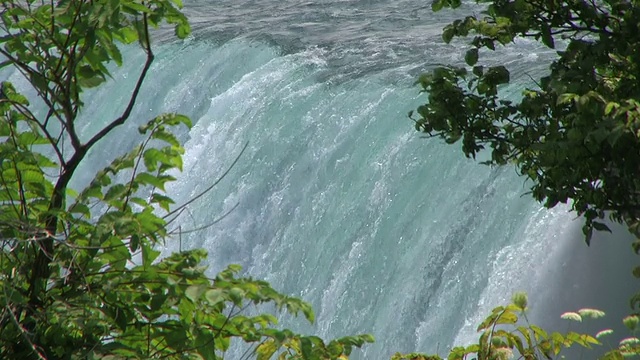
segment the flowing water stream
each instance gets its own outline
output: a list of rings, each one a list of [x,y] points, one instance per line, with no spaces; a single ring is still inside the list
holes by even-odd
[[[195,32],[188,40],[175,42],[162,31],[156,33],[157,57],[130,123],[121,128],[94,151],[76,180],[77,187],[87,182],[102,165],[139,140],[137,126],[160,112],[175,111],[191,116],[196,126],[180,134],[186,147],[184,171],[168,190],[178,204],[186,201],[216,181],[248,142],[247,150],[229,173],[213,191],[192,205],[179,222],[184,230],[206,225],[233,208],[229,215],[213,226],[168,243],[166,252],[201,246],[210,251],[210,269],[215,272],[230,263],[242,263],[248,275],[268,280],[275,288],[312,302],[318,319],[313,326],[284,318],[285,325],[329,337],[372,332],[378,341],[352,358],[385,359],[396,351],[446,352],[453,344],[473,341],[475,326],[492,307],[505,303],[516,289],[530,292],[533,318],[553,327],[560,313],[580,306],[625,308],[626,298],[614,303],[609,299],[628,290],[630,261],[619,261],[629,245],[620,240],[605,239],[588,250],[580,238],[580,223],[564,206],[548,211],[524,195],[529,188],[511,167],[490,168],[463,157],[458,147],[420,138],[405,114],[425,99],[412,84],[420,73],[436,65],[461,62],[465,43],[443,44],[439,32],[446,22],[479,9],[466,4],[460,12],[431,13],[429,2],[414,0],[381,1],[365,0],[277,1],[269,0],[184,1]],[[113,82],[88,94],[83,115],[85,135],[93,132],[121,111],[143,61],[142,55],[127,47],[124,68],[115,70]],[[523,40],[485,59],[507,65],[517,81],[503,92],[515,98],[531,78],[542,74],[554,54]],[[18,75],[6,75],[18,83]]]

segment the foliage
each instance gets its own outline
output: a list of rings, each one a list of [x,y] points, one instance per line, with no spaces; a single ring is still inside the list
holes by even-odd
[[[593,1],[589,0],[507,0],[503,1],[477,1],[484,5],[484,11],[455,21],[444,28],[442,36],[447,43],[456,37],[471,37],[465,57],[466,66],[439,66],[420,78],[419,82],[429,101],[410,114],[417,130],[443,139],[448,143],[462,142],[462,150],[467,157],[472,157],[485,148],[490,149],[491,157],[485,163],[501,165],[512,162],[521,174],[532,181],[531,195],[549,207],[572,200],[572,209],[587,219],[583,230],[589,244],[593,230],[610,230],[601,221],[607,212],[614,221],[626,223],[633,233],[640,237],[640,181],[638,176],[640,160],[640,33],[637,28],[640,18],[640,5],[626,0]],[[557,49],[557,57],[550,65],[548,74],[534,80],[536,86],[524,90],[520,101],[509,100],[498,93],[499,86],[509,84],[512,75],[505,66],[479,62],[480,55],[513,42],[517,38],[537,40],[549,49]],[[436,11],[446,7],[456,8],[462,3],[458,0],[435,0],[431,7]]]
[[[601,220],[608,214],[612,220],[625,223],[636,237],[640,238],[640,86],[640,6],[637,2],[622,0],[593,1],[589,0],[477,0],[483,11],[454,21],[443,29],[442,38],[447,44],[457,38],[469,39],[462,66],[438,66],[420,77],[418,82],[428,101],[409,114],[417,130],[451,144],[461,141],[463,154],[473,158],[485,148],[491,155],[484,163],[490,165],[512,164],[531,184],[530,194],[548,208],[571,201],[573,209],[586,220],[583,230],[589,245],[594,230],[611,231]],[[518,312],[524,309],[522,298],[515,298],[512,305],[496,308],[478,329],[481,333],[479,342],[466,348],[454,348],[448,358],[500,359],[514,351],[523,359],[555,358],[562,348],[575,344],[588,347],[612,332],[607,328],[595,336],[573,333],[548,333],[525,320],[523,327]],[[499,88],[511,83],[511,74],[508,68],[490,61],[480,62],[481,55],[507,46],[517,39],[533,40],[550,49],[556,49],[557,56],[550,64],[548,73],[538,78],[531,78],[533,84],[516,100],[500,95]],[[603,356],[603,360],[640,356],[639,339],[631,336]],[[605,314],[592,308],[563,314],[563,319],[581,321],[586,317],[599,317]],[[431,9],[459,8],[461,0],[434,0]],[[638,314],[623,319],[624,324],[636,335],[638,330]],[[640,307],[640,292],[630,300],[632,310]],[[640,255],[640,240],[635,240],[633,250]],[[640,267],[635,267],[634,275],[640,278]],[[502,329],[504,325],[514,326],[512,330]]]
[[[164,191],[166,183],[175,180],[169,172],[181,169],[183,149],[171,130],[177,126],[192,126],[189,118],[174,113],[157,116],[139,129],[143,139],[133,150],[113,160],[86,188],[76,192],[68,186],[85,155],[115,128],[127,122],[153,59],[150,29],[165,23],[173,24],[177,37],[184,38],[190,31],[179,0],[116,0],[94,1],[72,0],[44,2],[2,1],[0,39],[1,67],[12,66],[28,80],[38,98],[29,99],[5,81],[0,89],[0,358],[13,359],[221,359],[235,337],[253,345],[248,353],[260,359],[344,359],[355,348],[374,340],[370,335],[349,336],[327,342],[315,336],[305,336],[274,327],[275,316],[250,309],[263,302],[314,321],[311,305],[276,292],[268,283],[240,276],[240,267],[234,264],[210,279],[205,273],[203,250],[185,251],[160,259],[155,246],[174,235],[169,225],[187,204],[176,207]],[[110,77],[107,63],[123,64],[118,46],[135,46],[136,42],[147,57],[123,112],[96,133],[85,138],[77,132],[85,89],[98,86]]]
[[[601,331],[595,336],[569,331],[565,333],[555,332],[550,333],[528,321],[526,314],[527,299],[525,293],[515,293],[510,305],[495,307],[489,316],[478,326],[477,330],[480,334],[478,342],[465,347],[454,347],[447,356],[446,360],[504,360],[514,358],[529,360],[549,359],[558,358],[563,350],[575,345],[590,349],[594,345],[601,345],[600,338],[610,335],[613,331],[609,330]],[[600,360],[616,360],[640,355],[640,341],[634,336],[621,341],[617,347],[612,349],[602,356]],[[583,318],[598,318],[604,316],[604,312],[593,309],[581,309],[576,312],[562,314],[562,318],[581,322]],[[429,355],[417,353],[399,354],[392,356],[392,360],[443,360],[439,355]],[[634,315],[633,320],[625,319],[625,323],[630,330],[635,333],[640,329],[637,322],[638,317]]]

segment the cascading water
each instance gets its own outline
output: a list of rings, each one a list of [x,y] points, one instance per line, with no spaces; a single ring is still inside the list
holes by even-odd
[[[214,190],[191,205],[178,222],[184,231],[206,225],[233,208],[219,223],[167,244],[166,252],[201,246],[209,251],[211,272],[235,262],[243,265],[248,275],[268,280],[277,289],[312,302],[318,319],[312,327],[289,321],[284,325],[330,337],[359,333],[373,333],[378,340],[352,358],[385,359],[395,352],[423,351],[444,353],[455,343],[473,341],[475,326],[491,308],[508,300],[514,290],[525,290],[532,294],[533,316],[551,325],[563,309],[553,304],[573,305],[558,298],[579,298],[595,287],[594,276],[580,272],[566,277],[562,271],[579,265],[586,258],[572,255],[582,249],[578,224],[563,206],[549,212],[523,195],[528,186],[509,167],[489,169],[463,157],[457,147],[426,140],[414,131],[405,114],[423,100],[412,85],[417,75],[435,64],[461,62],[461,43],[447,46],[439,40],[440,29],[449,21],[462,15],[448,12],[433,14],[425,1],[408,0],[394,1],[202,1],[184,2],[195,32],[186,42],[169,42],[167,34],[157,32],[157,57],[130,122],[104,141],[79,173],[75,186],[84,185],[98,168],[138,141],[136,126],[159,113],[173,110],[191,116],[196,126],[180,135],[185,142],[184,171],[168,190],[177,203],[184,203],[214,182],[248,143],[239,161]],[[122,110],[128,90],[132,88],[142,62],[142,56],[126,48],[125,68],[114,71],[113,82],[87,95],[83,133],[90,134]],[[523,84],[542,72],[552,55],[527,42],[519,42],[488,59],[505,63],[522,82],[504,90],[517,96]],[[629,280],[614,274],[617,282],[599,279],[617,293]],[[624,275],[630,270],[626,258],[620,267]],[[468,4],[462,12],[476,10]]]

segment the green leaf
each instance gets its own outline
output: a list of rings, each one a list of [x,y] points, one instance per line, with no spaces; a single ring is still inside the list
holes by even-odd
[[[450,5],[452,9],[455,9],[461,6],[461,0],[449,0]]]
[[[238,272],[242,271],[242,266],[238,264],[229,264],[227,267],[228,271],[230,271],[234,273],[238,273]]]
[[[303,302],[301,305],[301,309],[305,317],[309,322],[313,323],[315,320],[315,315],[312,308],[310,304],[306,303]]]
[[[89,65],[84,65],[79,68],[78,73],[78,83],[81,87],[85,88],[89,88],[96,87],[103,83],[105,79],[104,75],[100,72],[96,71]]]
[[[444,6],[444,0],[434,0],[431,5],[431,7],[432,11],[437,12],[441,10]]]
[[[173,116],[176,122],[175,124],[177,125],[177,124],[181,123],[190,129],[193,125],[191,120],[189,117],[182,115],[178,114],[174,114],[174,116]]]
[[[150,244],[146,242],[142,242],[141,246],[142,252],[142,258],[143,266],[146,267],[150,266],[156,258],[160,255],[160,251],[158,251],[154,250]]]
[[[639,307],[640,309],[640,292],[637,293],[631,297],[629,303],[631,308],[634,309],[637,307]]]
[[[303,359],[307,359],[310,360],[312,359],[311,354],[313,346],[312,343],[309,338],[305,337],[301,337],[300,340],[300,346]]]
[[[512,300],[513,304],[517,306],[520,310],[524,311],[527,307],[528,302],[527,295],[526,293],[522,292],[517,292],[513,294]]]
[[[506,67],[502,66],[496,66],[494,67],[490,67],[487,71],[484,76],[484,80],[488,83],[493,86],[498,85],[509,83],[510,79],[510,74]]]
[[[517,315],[511,312],[506,312],[506,311],[500,315],[495,322],[497,324],[514,324],[516,323],[518,319]]]
[[[640,316],[636,315],[630,315],[632,316],[628,316],[623,319],[623,324],[631,331],[635,331],[638,326],[640,323]]]
[[[636,255],[640,255],[640,239],[637,239],[633,241],[631,245],[633,250]],[[635,222],[635,225],[640,225],[640,222]]]
[[[164,191],[164,185],[166,181],[166,180],[148,173],[144,172],[137,174],[134,181],[141,184],[146,185],[150,185],[156,188],[158,188]]]
[[[579,98],[580,97],[576,94],[572,93],[565,93],[558,96],[556,103],[557,105],[564,104],[571,104]]]
[[[476,48],[472,48],[467,51],[465,55],[465,61],[469,66],[473,66],[477,63],[478,59],[478,49]]]
[[[88,206],[84,204],[80,203],[75,203],[68,211],[71,213],[78,213],[83,215],[87,217],[90,217],[91,212]]]
[[[48,145],[49,141],[44,137],[38,133],[30,131],[25,131],[27,132],[23,132],[18,135],[18,140],[21,144],[30,146],[33,145]]]
[[[442,34],[442,38],[445,43],[450,43],[452,39],[455,34],[455,29],[453,26],[449,25],[445,27]]]
[[[606,224],[593,221],[592,224],[594,228],[595,229],[599,231],[606,231],[610,233],[612,232],[608,226]]]
[[[257,360],[266,360],[270,359],[273,354],[277,351],[278,347],[274,341],[270,339],[262,343],[256,348]]]
[[[229,294],[229,298],[237,305],[241,305],[245,295],[245,294],[244,290],[238,287],[234,287],[230,289]]]
[[[152,203],[156,203],[163,209],[167,211],[170,211],[170,205],[175,203],[174,202],[171,198],[170,198],[164,195],[156,193],[153,193],[150,202]]]
[[[131,15],[132,14],[136,14],[151,13],[151,9],[146,6],[137,3],[133,1],[123,1],[123,8],[126,10],[130,10]]]
[[[544,339],[548,339],[548,335],[546,331],[541,328],[537,326],[532,324],[531,326],[530,324],[530,328],[533,332],[536,340]]]
[[[133,234],[132,236],[131,234],[130,245],[130,250],[133,252],[137,251],[140,245],[140,238],[137,234]]]
[[[585,241],[588,246],[589,246],[593,235],[593,228],[592,226],[584,225],[582,229],[585,236]]]
[[[374,343],[375,341],[375,337],[373,335],[369,334],[363,334],[359,336],[366,342],[370,343]]]
[[[194,303],[198,301],[200,297],[205,291],[208,287],[204,285],[190,285],[185,291],[185,296]]]
[[[138,40],[138,34],[136,30],[130,27],[124,27],[114,32],[114,36],[121,42],[125,44],[130,44]]]
[[[543,44],[552,49],[555,48],[554,40],[552,35],[551,32],[551,28],[548,24],[543,22],[541,26],[541,36]]]
[[[180,143],[175,135],[165,130],[158,130],[153,133],[151,137],[154,139],[162,140],[166,143],[175,147],[180,147]]]
[[[223,291],[220,289],[212,289],[207,291],[206,290],[205,297],[208,302],[209,302],[210,306],[212,306],[219,303],[224,301],[225,300]]]
[[[187,37],[191,32],[190,24],[186,22],[182,22],[175,27],[175,33],[178,38],[183,39]]]
[[[608,102],[606,106],[604,112],[605,115],[611,115],[612,113],[613,112],[618,109],[620,105],[618,103],[614,102]]]
[[[108,190],[104,196],[104,200],[105,202],[109,202],[115,199],[120,199],[124,197],[124,196],[127,192],[128,188],[123,184],[116,184],[111,187]]]

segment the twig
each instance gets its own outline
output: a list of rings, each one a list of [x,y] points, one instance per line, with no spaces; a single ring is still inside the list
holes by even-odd
[[[228,175],[231,170],[236,164],[247,148],[249,143],[246,142],[239,154],[236,157],[232,163],[222,175],[211,185],[206,189],[194,197],[170,212],[163,216],[163,220],[175,213],[182,210],[184,208],[198,199],[214,188],[223,179]]]

